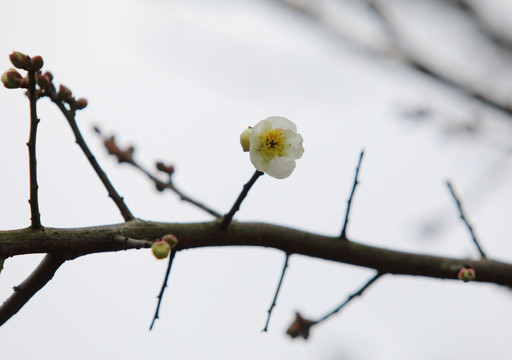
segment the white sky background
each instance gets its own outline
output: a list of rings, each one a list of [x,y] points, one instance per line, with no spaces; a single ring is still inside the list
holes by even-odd
[[[457,220],[457,212],[444,183],[450,178],[463,198],[467,195],[466,210],[489,256],[512,262],[510,186],[505,181],[483,197],[468,190],[484,169],[501,156],[510,134],[510,123],[482,107],[478,109],[453,92],[396,64],[362,51],[283,6],[267,0],[129,1],[20,1],[3,5],[4,20],[0,24],[0,69],[9,69],[8,54],[13,50],[42,55],[57,84],[62,83],[90,102],[77,119],[91,148],[134,214],[142,219],[186,222],[211,220],[209,216],[180,201],[172,194],[159,194],[141,174],[109,157],[90,128],[97,124],[107,133],[114,132],[122,145],[135,144],[137,158],[149,166],[157,159],[175,163],[175,181],[183,190],[220,211],[227,211],[254,169],[237,141],[244,128],[274,114],[294,120],[304,138],[305,153],[289,180],[276,180],[265,175],[254,187],[237,215],[237,220],[265,221],[330,235],[339,233],[360,150],[366,149],[348,235],[363,242],[396,249],[460,257],[477,255],[467,231]],[[327,322],[313,329],[309,341],[291,340],[284,333],[297,310],[314,319],[335,307],[374,273],[368,270],[293,255],[268,334],[260,334],[281,270],[284,255],[274,250],[250,248],[222,248],[185,251],[177,255],[159,319],[152,333],[148,331],[167,262],[156,262],[148,250],[87,256],[65,264],[50,283],[0,329],[2,359],[176,358],[221,359],[510,359],[509,329],[512,318],[509,291],[495,286],[392,276],[380,280],[367,294]],[[73,227],[118,223],[123,220],[75,143],[66,121],[46,99],[40,102],[39,148],[40,204],[44,226]],[[3,168],[0,215],[0,229],[22,228],[29,225],[27,148],[28,130],[28,103],[19,91],[0,90],[0,158]],[[37,255],[8,259],[0,276],[0,298],[5,299],[42,258]],[[441,130],[472,117],[476,111],[484,122],[480,137],[446,137]],[[398,115],[411,104],[436,108],[434,121],[414,126]],[[450,226],[433,239],[419,238],[420,225],[441,214]],[[503,169],[496,175],[508,180]]]

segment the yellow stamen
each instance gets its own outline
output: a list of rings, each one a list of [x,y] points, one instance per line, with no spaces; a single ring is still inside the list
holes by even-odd
[[[283,152],[285,148],[285,140],[282,131],[279,129],[273,129],[265,134],[261,135],[261,150],[266,157],[270,159],[274,158],[276,156],[280,157],[283,156]]]

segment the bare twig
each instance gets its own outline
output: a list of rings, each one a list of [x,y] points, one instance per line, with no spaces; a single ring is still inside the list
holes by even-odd
[[[159,318],[159,312],[165,289],[167,286],[168,279],[170,275],[171,270],[173,261],[176,253],[175,251],[171,250],[171,252],[169,256],[169,262],[161,289],[161,290],[157,298],[158,298],[157,306],[155,312],[154,316],[149,329],[152,330],[156,320]]]
[[[135,218],[132,214],[121,196],[117,192],[113,186],[105,172],[102,169],[87,145],[77,125],[75,118],[76,109],[73,106],[69,111],[66,107],[63,102],[58,96],[52,84],[48,91],[48,95],[52,101],[57,105],[69,123],[76,138],[76,142],[80,147],[98,176],[106,188],[108,193],[120,211],[125,221],[135,220]]]
[[[223,218],[221,224],[221,229],[227,229],[227,228],[231,222],[234,215],[239,209],[241,204],[256,181],[260,176],[264,175],[264,173],[260,171],[256,170],[249,182],[244,185],[242,191],[231,209]]]
[[[350,295],[346,300],[333,310],[314,322],[314,324],[317,324],[325,320],[338,312],[355,298],[362,295],[365,290],[383,275],[383,274],[379,272],[374,276],[364,285],[356,292]]]
[[[463,211],[461,203],[458,198],[450,182],[448,181],[447,180],[446,184],[452,196],[456,203],[460,216],[460,217],[466,226],[468,230],[469,231],[473,241],[479,252],[482,258],[486,258],[486,255],[480,245],[477,239],[473,229],[471,225],[469,223]]]
[[[66,259],[60,256],[52,254],[47,254],[35,270],[18,286],[14,288],[14,292],[0,307],[0,327],[14,315],[26,304],[33,295],[47,284],[52,278],[57,270],[66,260]]]
[[[28,84],[28,94],[30,105],[30,133],[29,140],[27,144],[29,152],[30,188],[30,200],[29,200],[31,211],[31,225],[33,229],[38,229],[42,227],[40,217],[38,197],[37,167],[36,146],[37,127],[39,122],[37,115],[37,99],[36,88],[35,71],[29,69],[28,74],[29,81]]]
[[[288,263],[290,254],[286,252],[285,256],[285,260],[280,278],[276,289],[275,294],[269,309],[267,310],[268,314],[266,322],[264,327],[261,332],[267,332],[269,323],[273,309],[276,305],[276,301],[281,288],[281,287],[286,270],[288,266]]]
[[[340,236],[340,238],[345,239],[346,239],[346,230],[348,222],[350,210],[351,205],[354,193],[358,184],[358,177],[359,171],[364,154],[364,150],[362,151],[361,151],[359,159],[354,178],[353,186],[348,200],[347,201],[347,207],[344,221],[342,229]]]
[[[144,168],[138,163],[134,160],[131,164],[148,176],[155,184],[155,185],[159,190],[168,189],[172,191],[178,195],[181,200],[189,203],[199,208],[213,216],[218,219],[222,217],[221,214],[202,203],[186,195],[174,185],[174,184],[170,175],[168,182],[163,182]]]

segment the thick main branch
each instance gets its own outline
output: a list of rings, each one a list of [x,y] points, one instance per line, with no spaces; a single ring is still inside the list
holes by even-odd
[[[366,245],[351,240],[343,242],[336,237],[329,237],[275,225],[260,223],[246,223],[232,222],[229,233],[220,229],[218,222],[179,224],[150,222],[134,220],[123,224],[73,229],[63,229],[45,228],[39,231],[34,231],[30,228],[10,231],[0,231],[0,257],[4,257],[32,253],[54,253],[66,257],[73,257],[93,253],[115,251],[136,247],[128,243],[115,242],[116,235],[139,239],[155,240],[169,233],[174,234],[180,240],[176,250],[216,246],[253,246],[270,247],[282,250],[290,254],[298,254],[370,268],[382,273],[413,275],[444,279],[457,279],[458,271],[463,267],[472,267],[476,273],[476,281],[493,283],[512,287],[512,264],[505,263],[489,259],[474,260],[443,257],[402,252]]]

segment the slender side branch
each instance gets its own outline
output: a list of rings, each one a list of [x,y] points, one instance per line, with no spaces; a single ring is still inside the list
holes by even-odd
[[[28,73],[29,80],[28,87],[28,94],[30,105],[30,133],[29,140],[27,144],[29,152],[29,162],[30,184],[30,200],[29,200],[31,211],[31,225],[33,229],[38,229],[42,227],[40,217],[38,197],[37,167],[36,146],[37,127],[39,122],[37,115],[37,99],[36,88],[35,71],[30,70]]]
[[[281,287],[286,270],[288,266],[288,263],[290,254],[286,253],[285,261],[283,267],[281,275],[276,289],[275,294],[269,309],[267,310],[268,314],[266,322],[264,327],[261,332],[267,332],[269,323],[273,309],[276,305],[276,301],[281,288]]]
[[[340,236],[340,238],[345,239],[346,239],[346,230],[348,222],[351,204],[355,190],[358,184],[358,177],[359,171],[364,154],[364,150],[362,150],[359,159],[354,178],[353,186],[348,200],[347,201],[347,207],[344,221],[342,229]]]
[[[260,176],[264,175],[264,173],[260,171],[256,170],[249,182],[244,185],[242,191],[231,209],[223,218],[221,224],[221,229],[227,229],[227,228],[231,222],[234,215],[239,209],[241,204],[256,181]]]
[[[469,231],[473,241],[482,258],[486,258],[486,255],[480,245],[477,239],[473,229],[471,225],[469,223],[463,211],[461,203],[458,198],[450,182],[448,181],[447,180],[446,184],[452,196],[456,203],[460,216],[460,217],[468,229],[468,231]]]
[[[355,298],[362,295],[364,291],[368,288],[383,275],[383,274],[379,272],[374,276],[364,285],[356,292],[348,296],[346,300],[333,310],[314,322],[314,324],[317,324],[325,320],[338,312]]]
[[[186,195],[174,185],[170,175],[168,181],[164,182],[159,179],[148,171],[135,161],[131,164],[148,176],[155,184],[158,190],[169,189],[175,193],[179,196],[181,200],[189,203],[199,208],[215,217],[215,218],[219,219],[223,216],[221,214],[202,203]]]
[[[69,111],[58,97],[52,85],[48,92],[50,98],[58,107],[66,118],[76,138],[76,142],[85,154],[91,165],[106,188],[110,197],[111,197],[120,211],[125,221],[135,220],[135,218],[132,214],[121,196],[117,192],[104,171],[102,169],[87,145],[79,129],[75,119],[75,110],[73,107]]]
[[[160,292],[157,298],[158,298],[157,306],[155,312],[154,316],[149,329],[152,330],[153,327],[156,321],[159,317],[159,312],[165,289],[167,286],[168,279],[170,275],[171,270],[173,261],[177,251],[171,250],[171,252],[169,256],[169,261],[168,265],[164,279]]]
[[[33,295],[47,284],[52,278],[57,270],[67,259],[53,254],[47,254],[35,270],[20,285],[14,288],[14,292],[0,307],[0,326],[2,325],[20,310],[29,300]]]

